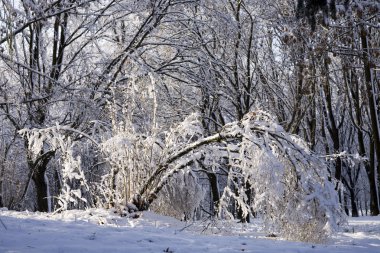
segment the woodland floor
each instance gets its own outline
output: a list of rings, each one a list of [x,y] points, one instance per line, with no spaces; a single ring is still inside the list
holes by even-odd
[[[267,238],[267,233],[263,232],[260,220],[248,225],[230,222],[226,223],[212,224],[207,222],[187,223],[150,212],[141,213],[138,219],[121,217],[109,210],[91,209],[84,211],[69,211],[55,215],[42,213],[8,211],[0,208],[0,253],[31,252],[45,253],[110,252],[140,253],[151,252],[158,253],[162,252],[181,253],[216,252],[264,252],[268,253],[275,252],[340,252],[348,253],[353,252],[380,253],[380,216],[372,217],[349,218],[349,223],[325,244],[313,244],[287,241],[280,238]]]

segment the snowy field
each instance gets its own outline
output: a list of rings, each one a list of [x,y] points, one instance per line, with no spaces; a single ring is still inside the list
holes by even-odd
[[[279,238],[272,238],[266,237],[267,234],[261,231],[261,226],[258,221],[247,226],[229,223],[222,224],[196,223],[196,224],[181,222],[172,218],[162,216],[149,212],[144,212],[136,219],[121,217],[110,211],[95,209],[83,211],[68,211],[57,215],[26,212],[15,212],[0,209],[0,253],[31,252],[67,253],[80,252],[122,252],[127,253],[156,252],[186,253],[209,252],[270,252],[341,252],[347,253],[351,252],[380,253],[380,217],[370,217],[350,218],[349,223],[342,231],[332,238],[324,245],[284,241]]]

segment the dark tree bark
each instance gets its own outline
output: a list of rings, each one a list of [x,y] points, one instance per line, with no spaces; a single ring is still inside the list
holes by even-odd
[[[208,172],[207,175],[207,176],[209,180],[212,196],[213,206],[213,212],[214,216],[216,216],[218,212],[220,198],[218,184],[217,178],[216,174],[212,172]]]
[[[353,189],[351,187],[349,190],[350,194],[350,198],[351,206],[352,217],[359,217],[359,214],[357,205],[355,195],[356,197],[356,195]]]
[[[45,172],[46,174],[48,164],[55,153],[55,151],[49,151],[43,154],[42,154],[35,160],[32,159],[29,154],[28,161],[29,168],[32,173],[31,178],[34,183],[36,190],[36,210],[42,212],[49,212],[48,205],[49,199],[47,193],[47,185],[45,179]]]
[[[37,204],[36,209],[37,211],[44,212],[48,212],[48,202],[47,189],[47,185],[45,181],[45,175],[46,169],[42,168],[41,169],[37,169],[33,176],[33,181],[35,185],[36,189]]]
[[[338,153],[341,151],[339,127],[336,121],[337,121],[335,115],[333,108],[332,96],[330,82],[329,71],[329,67],[327,57],[323,61],[324,66],[323,67],[324,82],[323,85],[325,105],[325,112],[327,120],[327,128],[330,134],[330,137],[333,143],[333,152]],[[334,176],[338,183],[335,188],[338,189],[338,185],[341,181],[342,173],[342,161],[339,155],[335,160],[335,171]]]

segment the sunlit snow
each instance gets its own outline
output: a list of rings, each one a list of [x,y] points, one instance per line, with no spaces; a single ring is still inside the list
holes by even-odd
[[[84,211],[67,211],[56,215],[40,213],[7,211],[3,209],[0,213],[0,252],[4,253],[27,252],[47,252],[51,253],[80,252],[129,252],[133,253],[152,252],[192,253],[197,252],[282,252],[355,252],[376,253],[380,252],[380,217],[370,217],[350,218],[348,225],[342,227],[342,231],[333,237],[325,244],[312,244],[286,241],[279,238],[267,237],[268,233],[263,230],[260,220],[254,220],[253,224],[245,225],[231,222],[227,223],[210,223],[209,221],[192,223],[181,222],[172,218],[158,215],[151,212],[140,213],[137,219],[118,216],[112,210],[92,209]]]

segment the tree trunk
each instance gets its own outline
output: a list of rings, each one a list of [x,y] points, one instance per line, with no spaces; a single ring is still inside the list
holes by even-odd
[[[358,217],[359,215],[358,208],[356,202],[355,194],[354,189],[349,189],[350,193],[351,208],[352,216],[353,217]]]
[[[5,166],[4,168],[3,163],[0,168],[1,169],[0,172],[0,207],[4,207],[3,198],[3,182],[4,174]]]
[[[377,192],[376,178],[375,173],[376,175],[375,164],[375,149],[373,141],[370,146],[370,163],[367,172],[369,180],[370,192],[370,212],[371,216],[375,216],[379,215],[378,197]]]
[[[37,203],[36,210],[42,212],[48,212],[47,186],[45,180],[45,175],[46,169],[42,168],[36,170],[32,178],[35,185],[37,197]]]
[[[247,181],[245,186],[246,190],[245,193],[247,197],[247,203],[250,207],[253,201],[252,187],[250,183]],[[245,222],[250,223],[251,219],[250,214],[248,214],[245,218]],[[252,212],[252,208],[250,208],[251,210]],[[255,215],[254,213],[253,215]]]
[[[218,213],[218,211],[220,198],[219,194],[219,190],[218,186],[217,177],[215,173],[211,172],[207,173],[211,189],[213,205],[212,209],[213,208],[212,212],[216,217]]]
[[[342,201],[344,208],[344,212],[345,210],[346,215],[349,215],[348,202],[347,196],[343,191],[343,203]]]
[[[328,120],[327,125],[330,135],[330,137],[333,143],[334,153],[340,153],[340,140],[339,129],[337,125],[333,109],[333,105],[332,98],[330,82],[329,77],[329,69],[328,60],[326,57],[324,60],[324,67],[323,72],[325,79],[323,86],[324,93],[325,97],[326,109],[325,108],[326,114]],[[336,189],[338,189],[341,181],[342,171],[342,159],[338,156],[335,161],[335,172],[334,176],[337,181]]]
[[[49,210],[48,188],[47,183],[45,179],[45,174],[47,170],[47,166],[50,160],[54,155],[56,151],[49,151],[44,153],[39,156],[34,160],[28,151],[28,165],[31,172],[31,178],[35,185],[36,191],[37,203],[36,210],[42,212],[48,212]],[[25,143],[25,147],[28,148],[28,142],[26,139]]]

